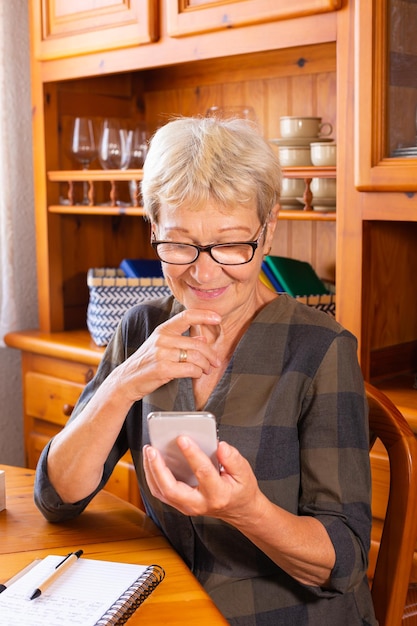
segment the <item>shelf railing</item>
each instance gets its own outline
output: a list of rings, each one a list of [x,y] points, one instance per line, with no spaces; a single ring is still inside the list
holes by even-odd
[[[81,182],[88,182],[88,188],[87,196],[89,202],[88,206],[92,208],[95,204],[95,182],[110,182],[111,187],[110,192],[110,207],[118,207],[118,197],[116,185],[117,181],[139,182],[143,177],[143,170],[139,169],[127,169],[125,170],[72,170],[48,171],[48,179],[52,182],[64,182],[68,184],[68,192],[66,200],[66,205],[71,207],[76,206],[74,187],[74,183]],[[132,194],[132,206],[139,207],[138,194]]]
[[[139,182],[143,177],[143,170],[139,169],[113,170],[98,170],[64,170],[48,172],[48,181],[68,184],[68,193],[63,204],[49,206],[49,211],[54,213],[69,214],[98,214],[102,213],[108,215],[146,215],[143,209],[139,204],[139,194],[133,194],[131,206],[118,202],[116,183],[120,181]],[[312,178],[336,178],[336,167],[311,167],[291,167],[283,168],[283,176],[290,178],[302,178],[305,182],[305,188],[303,196],[304,204],[304,210],[282,210],[279,215],[279,219],[292,220],[333,221],[337,218],[334,212],[318,212],[313,210],[313,196],[310,186]],[[95,205],[95,183],[109,182],[111,187],[110,192],[110,203]],[[73,183],[88,182],[88,205],[81,205],[76,203]]]

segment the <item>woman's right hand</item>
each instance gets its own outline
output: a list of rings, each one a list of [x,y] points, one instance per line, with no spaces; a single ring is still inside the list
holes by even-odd
[[[209,344],[203,335],[193,336],[183,335],[193,326],[215,326],[220,324],[222,318],[216,313],[208,310],[190,309],[182,312],[157,327],[145,342],[123,363],[113,371],[112,376],[116,377],[119,387],[132,404],[136,401],[173,379],[186,377],[199,378],[203,373],[208,374],[212,368],[220,366],[220,362],[213,346]],[[181,351],[186,356],[186,360],[180,361]]]
[[[125,361],[120,364],[108,375],[83,409],[52,441],[48,457],[48,474],[52,483],[64,502],[76,502],[92,493],[101,480],[104,464],[120,432],[127,414],[134,402],[140,399],[174,378],[187,377],[197,378],[219,364],[215,349],[202,335],[193,337],[184,334],[191,326],[220,325],[221,318],[216,313],[205,310],[185,310],[156,328],[146,341]],[[187,352],[186,362],[179,362],[180,350]]]

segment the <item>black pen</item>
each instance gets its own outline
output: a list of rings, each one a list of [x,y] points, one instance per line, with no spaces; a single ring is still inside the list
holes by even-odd
[[[83,550],[79,550],[69,554],[60,562],[56,566],[54,570],[34,591],[30,597],[30,601],[38,597],[67,569],[75,562],[80,558],[83,553]]]

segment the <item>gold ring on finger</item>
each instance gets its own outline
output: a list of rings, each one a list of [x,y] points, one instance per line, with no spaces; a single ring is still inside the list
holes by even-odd
[[[188,357],[187,352],[185,349],[180,349],[179,352],[179,362],[182,363],[186,362]]]

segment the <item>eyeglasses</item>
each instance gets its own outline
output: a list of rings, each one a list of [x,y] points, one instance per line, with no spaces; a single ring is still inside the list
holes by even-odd
[[[204,246],[167,241],[152,240],[151,244],[159,259],[163,262],[168,264],[183,265],[191,264],[197,260],[201,252],[207,252],[214,261],[222,265],[239,265],[249,263],[253,258],[266,227],[267,223],[265,222],[262,227],[257,239],[252,241],[238,242],[215,244]]]

